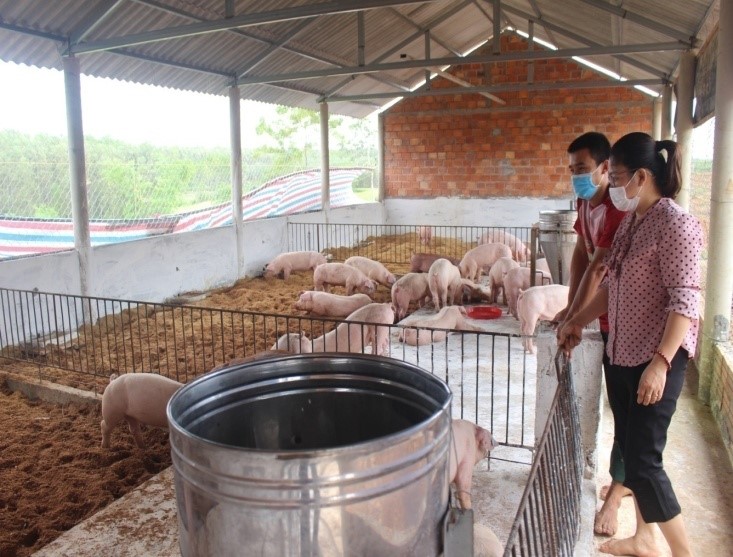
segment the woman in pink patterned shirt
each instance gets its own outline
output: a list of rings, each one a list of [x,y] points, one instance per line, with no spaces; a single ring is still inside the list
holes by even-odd
[[[563,327],[558,336],[560,345],[571,350],[580,342],[583,326],[607,311],[609,318],[609,337],[607,353],[611,363],[607,376],[609,400],[614,417],[615,439],[622,451],[626,475],[624,485],[633,492],[637,511],[637,530],[633,537],[623,540],[609,540],[599,549],[615,555],[644,555],[657,553],[652,524],[658,524],[675,557],[692,555],[679,505],[663,465],[662,453],[666,442],[667,431],[682,388],[688,359],[694,354],[697,339],[700,296],[699,256],[702,246],[702,229],[696,218],[686,212],[673,201],[680,189],[680,168],[677,144],[672,141],[655,141],[646,134],[638,132],[628,134],[615,143],[611,151],[609,180],[611,199],[619,210],[629,211],[619,227],[605,262],[608,267],[608,275],[595,297]]]

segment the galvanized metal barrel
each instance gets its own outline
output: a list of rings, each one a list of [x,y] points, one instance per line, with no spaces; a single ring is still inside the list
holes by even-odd
[[[560,284],[569,285],[570,275],[570,264],[577,239],[577,235],[573,227],[577,217],[577,210],[550,210],[540,211],[539,232],[539,241],[549,267],[554,284]]]
[[[390,358],[355,354],[303,354],[255,361],[208,374],[179,389],[169,402],[168,414],[178,510],[181,554],[185,556],[272,555],[437,555],[441,553],[441,521],[447,509],[451,393],[446,384],[415,366]]]

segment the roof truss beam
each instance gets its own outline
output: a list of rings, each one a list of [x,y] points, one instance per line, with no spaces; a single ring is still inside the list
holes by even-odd
[[[505,5],[503,10],[513,13],[522,18],[540,25],[547,29],[553,30],[559,34],[583,44],[585,44],[590,47],[599,47],[604,45],[596,43],[565,29],[561,26],[550,22],[542,17],[537,17],[518,9]],[[612,55],[621,61],[633,66],[655,76],[665,79],[668,75],[654,68],[627,56],[619,54]]]
[[[403,98],[446,95],[461,95],[469,93],[502,93],[516,91],[536,91],[568,89],[604,88],[622,86],[655,86],[662,85],[665,81],[658,79],[641,79],[639,80],[615,81],[608,80],[580,82],[554,83],[537,83],[531,84],[523,83],[489,86],[480,86],[423,90],[418,90],[403,94],[393,93],[374,93],[359,95],[348,95],[325,97],[324,102],[349,102],[400,97]]]
[[[431,40],[449,52],[457,56],[462,54],[439,37],[432,31],[430,35]],[[409,17],[405,15],[401,12],[391,7],[390,11],[417,30],[423,33],[429,30],[423,28]]]
[[[143,44],[235,29],[243,27],[275,23],[310,17],[331,15],[403,4],[423,3],[434,0],[332,0],[316,4],[306,4],[296,7],[257,13],[241,15],[214,21],[206,21],[182,26],[75,44],[71,44],[65,54],[83,54],[111,50]]]
[[[687,44],[690,48],[694,48],[697,41],[696,37],[687,35],[680,31],[618,6],[610,4],[603,0],[579,0],[583,3],[597,8],[647,28],[683,42]]]
[[[240,84],[255,84],[268,83],[344,75],[363,74],[417,68],[429,68],[435,66],[449,66],[458,64],[477,63],[484,63],[562,58],[571,58],[575,56],[588,57],[599,55],[626,53],[655,52],[673,50],[686,50],[685,46],[678,42],[671,43],[660,43],[604,46],[554,50],[547,50],[512,52],[496,55],[492,54],[484,55],[471,55],[464,57],[450,57],[419,60],[405,60],[397,62],[383,63],[373,63],[361,67],[357,66],[323,70],[308,71],[258,76],[245,77],[240,80]]]
[[[73,44],[82,40],[101,23],[121,4],[123,0],[106,0],[97,4],[90,14],[78,26],[71,34],[68,41]]]
[[[419,27],[414,33],[387,51],[380,55],[371,62],[372,64],[381,62],[387,58],[396,54],[413,42],[424,35],[424,32],[430,28],[439,24],[445,21],[460,11],[473,0],[462,0],[443,12],[437,15],[423,27]],[[331,95],[342,89],[343,87],[352,82],[352,78],[347,78],[327,92],[326,95]]]

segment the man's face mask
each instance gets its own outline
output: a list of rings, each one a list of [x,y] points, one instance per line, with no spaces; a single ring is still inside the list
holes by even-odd
[[[576,196],[581,199],[588,200],[592,198],[598,189],[598,185],[593,183],[592,176],[600,167],[597,167],[593,172],[575,175],[571,176],[573,189]]]

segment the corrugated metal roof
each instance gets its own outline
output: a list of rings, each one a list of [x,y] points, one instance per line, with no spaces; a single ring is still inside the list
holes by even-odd
[[[316,109],[321,96],[337,95],[392,94],[417,86],[425,78],[422,68],[381,69],[374,64],[425,58],[425,32],[429,30],[431,58],[450,57],[466,52],[493,35],[493,2],[485,0],[376,1],[235,0],[233,18],[266,14],[272,17],[238,22],[248,25],[213,32],[193,26],[227,22],[224,0],[0,0],[0,59],[30,65],[60,69],[65,48],[83,49],[91,45],[110,46],[103,41],[133,37],[139,40],[95,52],[76,52],[84,74],[220,95],[224,95],[237,77],[278,76],[277,82],[241,85],[242,98]],[[502,0],[502,23],[527,33],[530,20],[534,20],[534,35],[563,49],[582,47],[657,43],[702,44],[717,20],[718,0],[626,0],[622,3],[605,0]],[[631,79],[663,78],[673,81],[681,50],[590,56],[590,60]],[[390,101],[387,97],[364,101],[330,102],[331,112],[362,117]],[[295,73],[358,67],[360,51],[373,73],[302,77]],[[357,11],[364,12],[364,45],[360,49]],[[199,33],[168,37],[196,29]],[[153,31],[159,36],[138,36]]]

